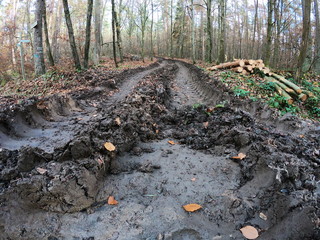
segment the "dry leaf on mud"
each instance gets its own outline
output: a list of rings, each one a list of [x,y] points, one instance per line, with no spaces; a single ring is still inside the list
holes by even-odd
[[[121,121],[119,117],[118,116],[115,120],[115,122],[119,127],[121,125]]]
[[[198,204],[186,204],[188,205],[184,205],[183,207],[185,210],[185,211],[189,212],[193,212],[198,210],[202,208],[202,206]]]
[[[192,178],[191,181],[196,181],[196,178]]]
[[[38,167],[37,169],[36,167],[37,172],[41,174],[42,175],[46,173],[48,171],[46,169]]]
[[[169,144],[173,145],[177,144],[173,141],[172,140],[168,141]]]
[[[112,152],[113,151],[117,148],[110,142],[106,142],[104,145],[104,146],[107,150]]]
[[[232,157],[232,159],[238,159],[242,160],[247,156],[243,153],[240,153],[236,156]]]
[[[111,205],[117,205],[118,203],[117,199],[116,201],[114,197],[115,196],[109,196],[108,200],[108,204]]]
[[[246,226],[240,229],[241,233],[242,231],[243,236],[247,238],[248,239],[255,239],[259,237],[259,234],[257,229],[253,227],[248,225],[249,226]]]
[[[203,124],[204,128],[207,128],[209,124],[209,122],[204,122]]]
[[[267,221],[267,217],[264,213],[260,212],[259,217],[264,220]]]

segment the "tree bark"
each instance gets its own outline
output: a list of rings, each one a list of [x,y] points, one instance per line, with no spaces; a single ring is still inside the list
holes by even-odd
[[[226,19],[226,0],[220,0],[220,33],[219,40],[220,44],[219,51],[219,57],[218,61],[221,63],[225,62],[225,51],[226,47],[225,43],[225,39],[226,31],[225,33]]]
[[[313,66],[314,71],[318,74],[320,73],[320,26],[319,11],[318,0],[314,0],[314,7],[315,23],[316,27],[315,25],[315,46],[314,63],[314,68]]]
[[[95,30],[95,41],[94,56],[94,64],[97,65],[99,64],[101,55],[101,0],[95,0],[94,5],[94,18],[95,26],[94,24]]]
[[[68,0],[63,0],[64,11],[65,15],[66,22],[68,30],[69,39],[73,57],[74,59],[76,69],[80,70],[81,69],[81,65],[79,57],[77,50],[76,44],[74,36],[73,28],[70,15],[68,3]]]
[[[43,0],[43,20],[44,26],[45,40],[48,59],[49,60],[49,64],[52,68],[55,64],[54,63],[53,55],[52,54],[51,47],[49,39],[48,26],[47,22],[46,5],[46,0]]]
[[[297,69],[295,77],[298,82],[301,82],[302,70],[303,66],[307,53],[309,37],[310,27],[310,20],[311,4],[311,0],[302,0],[303,4],[303,23],[302,42],[300,48],[300,53],[298,59]]]
[[[120,24],[118,19],[117,14],[118,13],[114,12],[114,19],[116,30],[117,40],[116,42],[118,47],[120,60],[121,64],[123,61],[123,53],[122,44],[121,33]]]
[[[54,58],[55,62],[57,62],[59,58],[59,50],[58,39],[60,32],[60,28],[62,21],[62,6],[61,1],[58,1],[57,11],[55,15],[54,26],[54,28],[52,38],[52,51]]]
[[[206,29],[207,35],[206,53],[207,53],[206,57],[206,61],[210,63],[212,62],[212,50],[213,46],[212,35],[212,22],[211,18],[212,10],[212,0],[208,0],[204,3],[206,3],[207,21],[207,25]]]
[[[42,19],[43,9],[44,3],[43,5],[43,0],[37,0],[36,2],[36,6],[35,17],[37,24],[34,28],[34,51],[35,49],[34,55],[35,69],[35,73],[37,76],[45,73],[45,67],[44,58],[43,47],[42,28]]]
[[[86,38],[85,42],[84,57],[84,68],[88,68],[89,54],[90,45],[91,35],[91,24],[93,8],[93,0],[88,0],[87,7],[87,13],[86,30]]]
[[[116,68],[118,67],[116,52],[116,40],[115,23],[116,14],[115,11],[115,5],[114,0],[111,0],[112,6],[112,31],[113,47],[113,55]]]
[[[266,65],[269,65],[270,61],[271,51],[272,35],[273,21],[273,16],[274,6],[275,0],[268,0],[268,12],[267,29],[267,33],[265,50],[264,57],[264,61]]]
[[[195,1],[191,0],[191,33],[192,49],[192,61],[194,65],[196,61],[195,60],[195,29],[194,24],[195,26],[194,15],[194,2]]]

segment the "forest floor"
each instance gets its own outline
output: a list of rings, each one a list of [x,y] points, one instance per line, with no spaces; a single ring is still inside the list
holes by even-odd
[[[40,239],[57,240],[64,239],[95,240],[116,239],[121,240],[146,239],[150,240],[189,239],[245,239],[244,235],[258,233],[260,239],[306,239],[320,239],[319,197],[320,191],[320,124],[316,121],[299,118],[289,114],[281,116],[262,102],[239,97],[221,81],[209,76],[197,67],[181,61],[161,59],[146,67],[113,72],[106,68],[91,69],[65,78],[68,84],[55,92],[48,91],[44,96],[29,97],[3,96],[0,111],[0,239]],[[197,204],[202,207],[194,212],[187,211],[182,207],[188,204]]]

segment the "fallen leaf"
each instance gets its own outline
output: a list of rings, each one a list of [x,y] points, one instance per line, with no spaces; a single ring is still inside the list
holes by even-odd
[[[304,138],[306,136],[303,135],[299,135],[300,138]]]
[[[36,167],[37,172],[41,174],[42,175],[46,173],[48,171],[46,169],[38,167],[37,169]]]
[[[108,200],[108,204],[111,205],[117,205],[118,203],[117,199],[116,201],[114,197],[115,196],[109,196]]]
[[[253,227],[248,225],[249,226],[246,226],[240,229],[241,233],[242,231],[243,236],[247,238],[248,239],[255,239],[259,237],[259,234],[257,229]]]
[[[204,122],[203,124],[204,128],[207,128],[209,124],[209,122]]]
[[[119,127],[121,125],[121,121],[119,117],[118,116],[115,120],[116,123]]]
[[[117,148],[110,142],[106,142],[104,145],[104,146],[107,150],[112,152],[113,151]]]
[[[173,145],[177,144],[173,141],[172,140],[168,141],[169,144]]]
[[[245,158],[246,156],[244,153],[240,153],[236,156],[232,157],[232,159],[240,159],[241,160]]]
[[[196,181],[196,178],[192,178],[191,181]]]
[[[185,210],[185,211],[189,212],[193,212],[198,210],[202,208],[202,206],[198,204],[186,204],[188,205],[184,205],[183,207]]]
[[[267,221],[267,216],[263,213],[261,212],[259,215],[260,218],[266,221]]]
[[[159,132],[158,128],[155,132],[156,132],[157,135]]]

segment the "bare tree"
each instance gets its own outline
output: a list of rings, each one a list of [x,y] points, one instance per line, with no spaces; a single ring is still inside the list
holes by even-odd
[[[76,69],[81,69],[81,65],[77,49],[74,36],[73,28],[68,5],[68,0],[63,0],[64,11],[65,15],[66,23],[68,30],[69,40],[71,49],[75,64]]]
[[[49,39],[48,26],[47,22],[46,5],[46,0],[43,0],[43,19],[44,27],[45,39],[47,54],[50,66],[54,66],[54,61],[51,49],[51,47]]]
[[[112,4],[112,36],[113,42],[112,40],[113,46],[113,55],[116,68],[117,67],[118,67],[116,51],[116,34],[115,29],[116,25],[115,20],[116,17],[115,6],[114,0],[111,0]]]
[[[37,0],[36,3],[36,7],[35,14],[36,24],[34,27],[34,50],[35,50],[34,54],[35,70],[35,74],[37,75],[41,75],[45,73],[45,67],[44,58],[43,47],[42,26],[42,17],[44,4],[43,0]]]
[[[208,0],[204,1],[206,6],[207,20],[206,32],[207,36],[206,47],[206,53],[207,53],[206,57],[206,61],[210,63],[212,62],[212,49],[213,45],[212,34],[212,16],[211,18],[212,10],[212,0]]]
[[[87,7],[87,14],[86,31],[85,49],[84,52],[84,68],[88,68],[89,54],[90,45],[91,35],[91,23],[93,7],[93,0],[88,0]]]
[[[268,0],[268,13],[267,28],[267,32],[265,49],[264,56],[264,61],[266,65],[269,65],[270,61],[271,51],[272,38],[273,20],[273,14],[275,2],[275,0]]]
[[[97,65],[99,64],[101,55],[101,44],[102,46],[101,37],[101,0],[95,0],[94,5],[94,27],[95,37],[94,60],[94,64]]]
[[[226,1],[228,0],[219,0],[220,14],[220,24],[219,45],[219,56],[218,60],[220,63],[225,61],[225,57],[226,41],[225,43],[226,35]]]
[[[301,78],[303,65],[306,58],[308,46],[309,39],[310,25],[311,4],[311,0],[302,0],[303,10],[303,23],[302,40],[300,48],[300,52],[299,54],[297,68],[295,78],[296,76],[297,81],[301,82]]]
[[[320,72],[320,26],[319,11],[318,0],[314,0],[314,6],[315,24],[315,47],[314,60],[314,64],[313,68],[316,73],[319,74]]]

